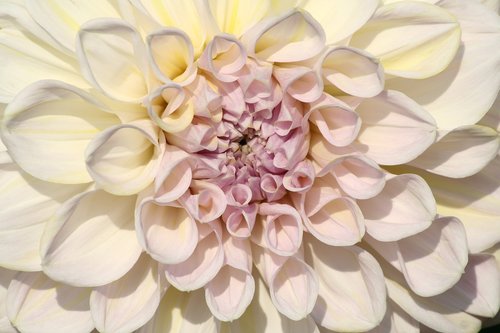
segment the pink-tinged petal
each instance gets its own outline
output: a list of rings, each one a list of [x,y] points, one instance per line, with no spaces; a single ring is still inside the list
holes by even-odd
[[[216,122],[220,122],[222,118],[222,98],[216,91],[216,87],[209,82],[204,76],[198,75],[193,82],[193,83],[186,87],[190,92],[192,96],[196,96],[193,102],[195,115],[199,117],[204,117],[212,120]]]
[[[133,268],[124,276],[120,279],[110,284],[95,288],[90,295],[90,308],[96,329],[102,332],[130,332],[140,327],[150,320],[154,314],[160,302],[165,286],[165,282],[161,283],[157,263],[144,254],[139,259]]]
[[[197,72],[197,68],[194,64],[194,53],[193,46],[188,36],[181,30],[173,28],[163,28],[154,32],[147,36],[148,56],[150,65],[156,77],[165,83],[172,81],[184,85],[191,83],[195,78]]]
[[[165,151],[159,169],[154,181],[155,195],[155,201],[159,203],[168,203],[176,200],[182,196],[186,191],[191,183],[192,177],[192,170],[188,160],[189,156],[186,152],[176,147],[166,144]]]
[[[275,201],[280,199],[286,194],[286,190],[283,185],[283,179],[281,176],[270,174],[264,174],[261,178],[261,182],[260,186],[266,197],[268,201]]]
[[[281,102],[281,106],[277,118],[274,122],[274,132],[280,136],[284,136],[289,135],[290,131],[302,125],[304,108],[304,104],[296,100],[289,95],[285,94]]]
[[[185,91],[182,87],[176,83],[171,82],[159,87],[148,96],[147,106],[148,114],[155,124],[156,124],[167,133],[177,133],[182,131],[187,128],[192,121],[194,116],[194,106],[191,100],[187,100]]]
[[[261,203],[259,206],[259,210],[258,214],[263,217],[263,236],[267,248],[279,255],[286,256],[290,256],[297,252],[301,244],[303,231],[301,217],[295,208],[287,204],[269,203]]]
[[[307,216],[311,216],[317,212],[329,202],[335,199],[341,198],[342,196],[341,192],[332,175],[327,175],[319,178],[316,178],[314,183],[310,190],[302,194],[292,194],[291,198],[295,207],[303,217]]]
[[[193,253],[187,260],[178,264],[161,265],[165,269],[165,274],[169,282],[178,289],[184,291],[189,291],[197,289],[205,285],[216,276],[223,264],[224,260],[224,252],[222,242],[222,230],[219,221],[215,221],[205,224],[198,224],[199,238],[198,244]]]
[[[323,134],[316,131],[311,131],[309,153],[310,158],[314,163],[317,172],[320,172],[322,168],[326,166],[333,161],[341,157],[358,153],[351,145],[344,147],[337,147],[333,145],[325,138]]]
[[[415,102],[403,94],[395,91],[386,91],[376,97],[364,100],[355,111],[360,115],[362,124],[356,147],[379,164],[392,165],[406,163],[420,155],[434,142],[436,135],[436,129],[435,122],[431,115]]]
[[[178,132],[166,134],[166,138],[169,143],[189,153],[196,153],[204,151],[216,151],[219,147],[220,140],[217,137],[217,131],[213,124],[208,119],[195,117],[191,121],[184,129]],[[191,101],[185,106],[191,108]],[[175,116],[171,118],[175,122]]]
[[[240,208],[241,207],[227,207],[222,217],[226,225],[227,230],[231,236],[238,238],[247,238],[251,236],[252,231],[255,224],[256,217],[258,210],[257,204],[252,204],[248,206]]]
[[[418,321],[417,321],[404,311],[395,303],[389,299],[387,301],[387,310],[385,315],[380,325],[367,332],[370,333],[419,333],[420,329]]]
[[[227,204],[230,206],[239,207],[243,207],[248,206],[252,199],[252,191],[248,185],[242,184],[235,184],[226,192]]]
[[[350,196],[356,199],[367,199],[372,198],[379,194],[383,189],[386,183],[384,171],[373,161],[361,154],[357,154],[338,158],[325,166],[317,175],[320,177],[327,173],[333,174],[340,188]]]
[[[323,91],[323,82],[318,72],[307,67],[300,67],[296,66],[292,67],[283,67],[275,66],[273,69],[273,75],[279,83],[283,91],[288,94],[296,100],[305,103],[309,103],[318,99],[321,95]]]
[[[226,195],[218,186],[208,182],[199,180],[193,180],[189,189],[179,200],[179,201],[194,218],[202,223],[206,223],[217,219],[224,213],[227,203]]]
[[[119,118],[105,111],[109,110],[100,102],[81,89],[61,82],[45,80],[32,84],[19,93],[5,110],[1,126],[2,139],[8,149],[11,156],[22,169],[37,178],[52,182],[69,184],[88,183],[92,181],[85,164],[84,153],[87,146],[96,135],[107,128],[119,123]]]
[[[210,42],[198,60],[198,66],[212,74],[217,80],[224,82],[235,82],[238,78],[238,72],[245,65],[247,56],[245,48],[241,44],[236,38],[230,35],[216,35]]]
[[[497,51],[500,47],[500,20],[498,14],[489,10],[482,5],[473,1],[462,2],[442,0],[437,4],[456,17],[462,31],[462,43],[455,57],[449,66],[441,73],[433,77],[423,80],[414,80],[399,78],[390,79],[386,82],[386,86],[403,92],[416,101],[432,114],[440,128],[449,130],[462,126],[475,124],[490,108],[498,95],[498,87],[500,83],[500,55]]]
[[[140,102],[148,93],[148,69],[146,51],[139,33],[130,25],[124,21],[113,19],[103,18],[89,21],[82,25],[76,40],[76,52],[79,60],[82,73],[87,80],[109,97],[126,102]],[[146,78],[142,74],[146,72]]]
[[[106,191],[118,195],[129,195],[138,193],[152,183],[160,165],[165,147],[165,139],[162,132],[149,120],[144,119],[132,123],[114,126],[97,135],[90,143],[85,152],[88,171],[97,184]]]
[[[119,279],[134,265],[142,250],[136,238],[134,227],[134,210],[135,196],[114,196],[102,190],[93,190],[79,195],[65,202],[56,213],[55,217],[46,224],[40,248],[44,273],[54,280],[77,286],[100,286]]]
[[[384,89],[384,74],[383,69],[378,60],[362,50],[346,47],[333,47],[323,54],[319,63],[322,75],[325,80],[347,94],[364,98],[373,97],[379,94]]]
[[[8,318],[19,331],[30,333],[63,333],[67,332],[84,333],[90,332],[94,326],[89,307],[89,298],[91,290],[87,288],[78,288],[55,282],[47,277],[42,273],[26,273],[22,272],[15,276],[8,288],[6,301]]]
[[[0,213],[0,266],[15,270],[30,271],[36,271],[41,270],[41,258],[39,252],[40,241],[45,225],[51,218],[63,202],[86,189],[88,185],[64,185],[45,182],[30,176],[21,170],[0,147],[0,204],[1,208]]]
[[[316,322],[323,327],[336,331],[365,331],[373,328],[381,322],[386,311],[386,292],[383,273],[377,261],[366,251],[356,246],[344,247],[328,246],[318,241],[313,237],[306,237],[305,242],[305,259],[313,268],[319,279],[319,292],[318,299],[312,313]]]
[[[309,147],[309,141],[310,135],[308,123],[306,122],[305,126],[292,130],[287,137],[281,137],[277,135],[273,135],[267,142],[267,148],[271,149],[275,149],[275,155],[272,162],[276,168],[286,169],[290,169],[306,157]]]
[[[363,49],[380,59],[386,73],[402,77],[422,79],[435,75],[445,69],[453,59],[460,45],[460,25],[452,14],[436,6],[420,2],[397,2],[380,7],[366,25],[354,34],[350,42],[352,46]]]
[[[137,331],[137,333],[163,333],[167,332],[178,333],[219,333],[219,323],[211,313],[205,303],[203,290],[199,290],[186,293],[180,292],[174,288],[169,288],[164,296],[156,313],[151,320]]]
[[[468,258],[468,254],[465,231],[459,219],[448,217],[435,219],[429,228],[415,235],[392,242],[379,242],[370,238],[366,238],[371,246],[396,268],[402,272],[409,286],[416,294],[424,297],[435,296],[449,289],[458,282],[464,271]]]
[[[135,228],[138,240],[142,247],[156,260],[162,263],[169,264],[176,264],[187,260],[192,254],[198,242],[198,231],[195,220],[191,217],[185,209],[173,203],[169,204],[158,203],[150,196],[139,197],[135,213]]]
[[[253,54],[259,59],[271,62],[295,62],[305,60],[311,58],[320,53],[324,47],[325,37],[323,30],[319,23],[312,18],[307,12],[294,10],[276,18],[270,18],[262,21],[246,32],[242,37],[242,41],[251,55]]]
[[[283,178],[283,186],[290,191],[295,192],[307,192],[312,186],[314,182],[315,175],[315,171],[312,163],[308,160],[304,160],[296,164],[294,168],[286,173]]]
[[[370,199],[364,200],[359,200],[358,204],[365,218],[365,222],[368,233],[377,240],[384,241],[395,241],[413,235],[417,234],[430,226],[432,221],[436,215],[436,203],[430,188],[424,180],[419,176],[411,174],[402,174],[404,175],[392,176],[388,175],[388,178],[384,188],[378,195]]]
[[[416,159],[410,162],[409,164],[439,175],[454,178],[462,178],[470,176],[478,172],[482,169],[497,155],[500,145],[500,138],[497,131],[487,127],[476,125],[471,125],[457,128],[451,131],[445,131],[438,133],[439,136],[436,143],[432,145],[422,154]]]
[[[500,296],[500,275],[496,261],[494,256],[483,254],[470,255],[464,273],[457,284],[444,293],[433,297],[438,303],[457,308],[468,313],[479,316],[488,317],[493,317],[498,313]]]
[[[320,132],[329,143],[335,146],[341,147],[349,145],[355,140],[358,135],[361,125],[360,119],[357,113],[347,105],[341,101],[324,93],[321,98],[313,103],[311,105],[310,111],[306,114],[305,118],[310,120],[313,124],[317,126]]]
[[[389,266],[383,266],[386,279],[387,292],[390,299],[400,307],[413,318],[422,324],[436,331],[446,333],[458,333],[479,332],[481,325],[481,321],[477,318],[462,311],[454,307],[450,307],[445,304],[441,304],[435,300],[437,297],[422,297],[414,294],[404,280],[403,276]]]
[[[269,292],[274,305],[280,313],[293,320],[302,320],[312,311],[318,295],[318,279],[313,269],[306,263],[302,259],[302,250],[294,256],[287,257],[279,256],[268,250],[254,245],[254,262],[269,287]]]

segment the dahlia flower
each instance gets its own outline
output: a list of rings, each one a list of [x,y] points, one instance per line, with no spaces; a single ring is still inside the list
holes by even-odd
[[[500,105],[494,104],[500,85],[500,21],[497,1],[259,0],[85,0],[0,0],[0,100],[1,104],[0,189],[0,332],[140,332],[477,332],[485,319],[497,315],[500,298],[499,250],[500,232]]]

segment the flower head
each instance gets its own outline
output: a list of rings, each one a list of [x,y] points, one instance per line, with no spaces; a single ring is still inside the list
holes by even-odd
[[[0,308],[0,328],[19,332],[101,332],[240,331],[318,331],[320,327],[339,332],[406,332],[425,327],[442,332],[479,331],[482,317],[494,317],[499,309],[500,271],[495,256],[500,238],[498,217],[499,165],[498,108],[490,110],[500,88],[499,64],[500,18],[484,5],[475,2],[443,0],[433,4],[415,1],[214,1],[76,1],[7,1],[0,4],[0,53],[9,63],[0,73],[0,100],[6,104],[1,121],[1,167],[0,260],[5,315]]]

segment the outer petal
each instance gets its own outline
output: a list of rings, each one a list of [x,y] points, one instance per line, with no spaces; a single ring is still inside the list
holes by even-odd
[[[381,193],[373,198],[366,200],[357,201],[365,218],[365,222],[368,233],[377,240],[384,241],[393,241],[417,234],[430,226],[432,221],[436,215],[436,204],[431,190],[425,181],[421,177],[411,174],[403,174],[389,179]]]
[[[399,2],[383,6],[378,9],[370,21],[352,37],[350,44],[355,47],[364,49],[376,57],[380,58],[386,73],[409,78],[426,78],[437,74],[446,68],[452,60],[460,44],[460,26],[454,17],[446,11],[436,6],[419,2]]]
[[[144,325],[154,314],[160,302],[163,291],[163,287],[160,282],[160,275],[158,271],[158,265],[155,261],[150,259],[147,255],[143,255],[129,272],[120,279],[107,285],[95,288],[90,297],[90,308],[95,325],[98,330],[102,332],[130,332]]]
[[[495,51],[500,48],[500,17],[483,6],[472,1],[454,1],[442,0],[438,4],[452,13],[458,20],[462,29],[462,44],[452,63],[440,74],[432,78],[420,81],[400,79],[388,80],[386,84],[392,89],[400,90],[405,93],[427,109],[435,118],[439,128],[451,130],[457,127],[476,123],[488,110],[497,96],[500,83],[500,53]]]
[[[215,317],[213,317],[205,303],[203,292],[200,290],[187,293],[183,293],[174,288],[169,288],[163,298],[154,317],[144,326],[137,331],[139,333],[163,333],[167,332],[172,333],[218,333],[219,331]]]
[[[11,281],[15,276],[19,272],[8,270],[0,267],[0,332],[7,333],[16,333],[18,332],[12,325],[10,321],[7,316],[7,290]]]
[[[28,333],[67,333],[65,332],[85,333],[89,332],[94,328],[89,308],[89,301],[90,289],[84,288],[77,288],[55,282],[46,277],[43,273],[19,273],[11,283],[7,292],[7,313],[9,318],[15,327],[20,331]]]
[[[142,250],[136,239],[134,228],[134,207],[135,197],[117,197],[101,190],[94,190],[75,197],[66,202],[57,212],[55,218],[47,224],[42,240],[40,250],[42,257],[42,265],[45,273],[55,280],[61,281],[76,286],[97,286],[107,284],[120,278],[134,265]]]
[[[395,91],[386,91],[376,97],[364,100],[355,111],[361,116],[362,125],[356,146],[360,150],[380,164],[392,165],[405,163],[415,158],[428,148],[435,141],[436,131],[434,119],[421,106],[403,94]]]
[[[466,243],[465,230],[457,218],[443,217],[435,220],[429,228],[418,234],[400,240],[396,242],[378,242],[372,239],[368,238],[370,245],[395,267],[403,273],[407,282],[412,290],[417,294],[424,297],[434,296],[449,289],[458,282],[467,264],[468,254]]]
[[[32,175],[43,180],[60,183],[87,183],[93,181],[86,169],[84,158],[84,152],[91,139],[101,131],[120,122],[118,118],[111,114],[104,111],[105,106],[80,89],[57,81],[39,81],[23,90],[6,108],[1,127],[3,140],[8,149],[10,154],[19,166]]]
[[[382,321],[379,326],[367,332],[370,333],[419,333],[420,329],[418,321],[417,321],[404,311],[395,303],[389,299],[387,301],[387,310],[383,320]]]
[[[431,145],[424,153],[409,163],[412,165],[443,176],[454,178],[462,178],[470,176],[476,173],[482,169],[496,156],[500,146],[500,138],[497,132],[491,128],[475,125],[457,128],[447,133],[444,132],[435,144]]]
[[[312,314],[316,322],[328,329],[339,331],[365,331],[377,326],[383,319],[386,309],[386,292],[381,268],[375,259],[366,251],[358,247],[334,247],[322,244],[311,237],[307,237],[305,242],[306,256],[306,261],[312,265],[319,278],[319,297]]]
[[[82,72],[86,79],[108,96],[115,99],[128,102],[139,102],[148,92],[146,78],[149,77],[146,52],[141,37],[134,27],[120,20],[102,18],[90,21],[84,24],[78,34],[76,42],[76,50]],[[142,74],[146,72],[146,77]]]

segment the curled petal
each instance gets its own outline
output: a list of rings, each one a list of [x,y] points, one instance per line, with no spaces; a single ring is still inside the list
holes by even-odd
[[[162,132],[148,120],[140,120],[135,122],[112,127],[102,132],[91,141],[85,152],[88,171],[97,184],[107,191],[117,195],[128,195],[138,193],[152,183],[157,172],[165,149],[165,139]]]
[[[242,184],[235,184],[227,191],[226,196],[228,205],[236,207],[243,207],[248,206],[252,199],[252,191],[248,185]]]
[[[220,217],[225,210],[227,205],[226,195],[218,186],[205,181],[194,180],[191,185],[189,190],[179,199],[181,203],[192,216],[200,222],[205,223],[212,221]]]
[[[388,179],[384,188],[381,193],[371,199],[358,201],[359,206],[364,215],[367,232],[376,239],[382,241],[393,241],[417,234],[430,226],[432,221],[436,215],[436,203],[430,188],[422,178],[416,175],[410,174],[403,174]]]
[[[242,36],[242,40],[250,54],[254,54],[259,59],[271,62],[295,62],[305,60],[311,58],[320,53],[324,46],[325,40],[325,36],[322,27],[307,12],[294,10],[283,15],[277,18],[271,18],[260,22]]]
[[[256,217],[258,209],[257,204],[252,204],[244,208],[236,207],[227,207],[224,213],[223,218],[226,223],[226,228],[229,233],[234,237],[239,238],[247,238],[251,236],[252,230],[255,224]]]
[[[283,179],[283,183],[284,187],[290,191],[295,192],[305,192],[311,188],[313,184],[315,176],[315,171],[313,166],[311,162],[307,159],[298,163],[293,169],[288,171],[285,175]]]
[[[268,202],[271,201],[275,201],[280,199],[286,194],[286,190],[283,185],[283,181],[282,177],[274,174],[266,173],[261,177],[261,181],[260,186],[262,190],[267,198]]]
[[[156,76],[165,83],[172,81],[184,85],[188,84],[193,81],[196,75],[196,67],[194,64],[194,52],[192,44],[188,36],[181,30],[173,28],[164,28],[154,32],[147,37],[147,41],[149,61]]]
[[[304,107],[303,104],[288,95],[284,95],[281,104],[280,110],[276,120],[274,123],[274,130],[278,135],[283,136],[289,135],[290,131],[300,126],[303,120],[302,116]]]
[[[184,129],[179,132],[173,133],[167,133],[166,136],[168,142],[173,145],[180,148],[189,153],[194,153],[204,151],[215,151],[219,146],[220,139],[218,141],[216,130],[211,123],[202,118],[194,118],[191,124],[190,124]]]
[[[273,75],[279,83],[283,91],[298,101],[305,103],[309,103],[318,99],[321,95],[323,91],[323,83],[321,78],[317,72],[306,67],[300,67],[296,66],[292,67],[280,67],[276,66],[273,70]]]
[[[186,152],[174,146],[166,145],[165,152],[159,168],[159,171],[155,178],[154,184],[155,192],[155,201],[159,203],[168,203],[176,200],[182,196],[190,186],[192,178],[192,170],[188,160],[189,156]]]
[[[135,212],[135,228],[139,242],[144,249],[155,259],[160,262],[167,264],[176,264],[186,260],[191,256],[198,242],[198,231],[195,220],[191,217],[185,209],[174,204],[159,204],[151,197],[139,198]]]

